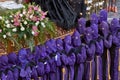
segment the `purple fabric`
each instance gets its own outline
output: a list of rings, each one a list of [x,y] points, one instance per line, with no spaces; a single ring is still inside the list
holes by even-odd
[[[59,37],[56,41],[56,46],[58,51],[64,50],[63,49],[63,40],[60,38]]]
[[[64,54],[62,54],[61,57],[62,64],[61,75],[62,80],[67,80],[68,78],[68,68],[65,66],[67,66],[69,61],[68,62],[68,57]]]
[[[56,74],[56,69],[57,67],[56,66],[54,57],[49,60],[50,68],[50,75],[49,73],[50,77],[50,80],[57,80],[56,77],[57,79]]]
[[[86,61],[85,68],[85,70],[83,80],[96,80],[94,79],[95,75],[95,64],[94,60],[90,60],[92,61]]]
[[[4,70],[8,68],[9,67],[8,63],[8,59],[7,55],[2,55],[0,58],[0,70]]]
[[[98,17],[96,13],[92,13],[90,17],[90,20],[91,24],[98,24]]]
[[[47,56],[46,49],[45,45],[41,45],[39,48],[40,54],[39,53],[40,57],[41,58],[43,59]]]
[[[44,68],[44,63],[40,62],[37,64],[37,69],[38,75],[42,77],[44,74],[45,73]]]
[[[69,54],[68,61],[68,66],[69,64],[68,72],[69,76],[68,74],[68,80],[74,80],[74,66],[76,59],[75,54],[73,52],[70,56]]]
[[[85,37],[85,41],[88,45],[90,42],[93,38],[92,34],[92,30],[91,27],[90,27],[86,28],[84,35],[85,35],[84,39]]]
[[[52,53],[52,49],[50,48],[51,44],[50,40],[49,39],[48,42],[47,40],[45,44],[46,50],[46,51],[48,54]]]
[[[35,65],[33,68],[32,66],[32,71],[31,75],[32,79],[36,80],[40,80],[38,79],[38,75]]]
[[[103,74],[102,69],[103,71],[102,66],[102,60],[101,56],[96,56],[96,61],[95,59],[96,63],[96,73],[95,78],[96,76],[96,80],[103,80],[102,76],[103,78]]]
[[[3,80],[7,80],[7,76],[3,73],[2,72],[1,79]]]
[[[26,69],[21,68],[20,73],[20,77],[25,78],[27,74],[28,73],[24,70]]]
[[[81,35],[82,34],[83,34],[85,30],[86,24],[86,19],[84,18],[80,18],[78,21],[78,25],[77,29]]]
[[[18,80],[19,76],[19,70],[16,68],[15,67],[13,72],[14,80]]]
[[[50,46],[53,52],[56,52],[57,51],[56,44],[56,40],[54,39],[50,39],[51,45],[52,46]]]
[[[81,44],[81,40],[79,32],[77,30],[73,33],[72,38],[72,42],[74,46],[75,47],[79,47]]]
[[[104,9],[100,11],[99,16],[99,20],[100,22],[104,21],[107,22],[108,13],[107,10]]]
[[[113,20],[112,20],[110,25],[110,29],[112,33],[113,36],[117,31],[119,28],[120,30],[120,27],[119,22],[117,18],[113,18]]]
[[[70,35],[66,35],[68,36],[65,36],[64,41],[65,44],[71,45],[71,43],[72,39]]]
[[[25,68],[25,67],[28,62],[27,57],[27,53],[26,49],[23,48],[19,50],[18,54],[18,58],[23,68]]]
[[[31,80],[31,75],[32,71],[30,67],[28,66],[26,69],[27,75],[26,76],[26,80]]]
[[[119,67],[119,60],[118,62],[119,58],[119,47],[114,47],[112,52],[111,53],[111,79],[114,80],[120,80],[118,79],[119,75],[119,73],[118,75],[119,71],[118,69]]]
[[[103,53],[104,49],[103,40],[102,39],[96,42],[96,54],[101,56]]]
[[[101,31],[103,36],[105,37],[103,38],[107,38],[107,36],[108,36],[110,32],[108,23],[104,21],[102,21],[99,28],[100,28],[100,32]]]
[[[119,32],[115,35],[113,35],[113,44],[117,46],[120,46],[120,32]]]
[[[50,66],[48,62],[43,63],[45,64],[44,67],[45,72],[47,75],[50,71]]]
[[[92,30],[92,33],[93,39],[97,39],[98,37],[98,25],[94,24],[93,24],[90,26]]]
[[[16,54],[17,53],[11,53],[9,54],[8,55],[8,60],[9,64],[14,65],[16,65],[18,61],[17,62],[18,58]]]
[[[9,70],[7,73],[7,80],[14,80],[13,72]]]

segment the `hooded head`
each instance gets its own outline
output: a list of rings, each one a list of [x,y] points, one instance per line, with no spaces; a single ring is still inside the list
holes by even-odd
[[[91,24],[98,24],[98,15],[97,17],[96,13],[92,13],[94,14],[91,14],[90,19]]]
[[[90,26],[92,30],[92,33],[93,39],[97,39],[98,37],[98,25],[97,24],[93,24]]]
[[[110,29],[113,35],[119,28],[120,30],[120,27],[119,22],[117,18],[113,18],[113,20],[112,20],[110,25]]]
[[[91,42],[90,41],[93,39],[92,35],[92,31],[91,27],[87,27],[89,28],[86,28],[85,33],[85,41],[87,44]]]
[[[81,35],[82,34],[83,34],[85,30],[86,24],[86,19],[84,18],[80,18],[78,21],[78,25],[77,29]]]
[[[17,57],[16,53],[11,53],[9,54],[8,55],[8,61],[9,63],[14,65],[17,64],[18,57]]]
[[[107,22],[103,21],[102,21],[100,25],[100,30],[102,34],[105,38],[108,36],[109,32],[109,26]]]
[[[72,38],[72,42],[75,47],[77,47],[81,45],[81,40],[79,32],[77,30],[73,33]]]
[[[100,22],[104,21],[107,22],[108,13],[107,10],[104,9],[100,11],[99,16],[99,20]]]
[[[57,50],[63,50],[63,40],[60,38],[59,37],[56,41],[56,44]]]
[[[18,58],[20,62],[23,66],[24,68],[25,66],[28,62],[27,57],[27,53],[26,49],[23,48],[19,50],[18,54]]]

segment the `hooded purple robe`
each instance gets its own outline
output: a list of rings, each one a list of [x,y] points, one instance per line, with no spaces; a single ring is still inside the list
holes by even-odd
[[[110,69],[111,63],[110,65],[111,61],[110,57],[110,53],[109,49],[111,48],[112,44],[112,35],[110,33],[109,26],[107,22],[103,21],[102,21],[100,25],[101,36],[102,35],[104,39],[103,43],[104,41],[104,47],[105,47],[103,56],[102,57],[103,62],[102,60],[103,64],[103,79],[106,80],[111,80]]]
[[[96,43],[92,42],[93,37],[92,34],[92,29],[93,28],[90,27],[86,28],[84,35],[86,36],[84,36],[85,40],[86,45],[87,43],[86,47],[87,53],[86,52],[87,56],[85,67],[84,77],[83,80],[94,80],[95,74],[95,62],[94,61],[95,51],[96,47],[95,49],[95,44]]]

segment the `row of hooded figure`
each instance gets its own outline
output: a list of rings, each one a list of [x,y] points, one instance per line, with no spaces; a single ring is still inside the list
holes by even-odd
[[[120,80],[120,48],[120,25],[119,20],[115,18],[109,24],[107,21],[107,11],[105,10],[101,10],[99,14],[99,16],[95,14],[91,14],[90,21],[86,21],[86,19],[81,17],[78,21],[78,26],[74,33],[72,35],[68,35],[63,39],[60,38],[56,39],[51,39],[45,42],[44,44],[40,45],[34,47],[34,51],[31,51],[29,48],[25,49],[23,48],[18,51],[18,54],[14,53],[9,53],[11,54],[1,56],[0,59],[0,76],[1,80]]]

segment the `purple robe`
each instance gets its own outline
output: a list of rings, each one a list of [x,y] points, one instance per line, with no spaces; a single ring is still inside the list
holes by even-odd
[[[90,17],[91,26],[92,24],[96,24],[97,26],[98,22],[98,17],[96,13],[92,13]]]
[[[80,18],[78,21],[78,25],[77,29],[80,34],[83,34],[85,30],[86,24],[86,19],[84,18]]]
[[[99,22],[101,23],[103,21],[107,22],[108,13],[107,10],[104,9],[100,11],[99,16]]]
[[[9,68],[8,62],[8,58],[7,55],[2,55],[0,58],[0,70],[4,71],[8,68]]]
[[[120,66],[119,62],[120,58],[120,31],[119,33],[120,27],[118,19],[114,18],[111,22],[110,29],[112,33],[113,38],[112,36],[113,40],[112,41],[113,45],[111,49],[111,79],[114,80],[119,80],[120,78],[120,67],[118,66]]]
[[[104,21],[102,21],[100,25],[101,36],[102,34],[104,38],[104,41],[103,39],[105,50],[104,48],[104,53],[102,57],[103,63],[103,79],[106,80],[111,80],[110,69],[111,64],[110,53],[109,49],[111,48],[112,44],[112,35],[110,33],[108,23]]]
[[[7,80],[14,80],[13,72],[9,70],[7,73]]]
[[[38,67],[33,66],[32,68],[31,79],[38,80],[39,80],[38,77],[37,69],[36,68]]]
[[[7,74],[6,76],[3,72],[1,75],[1,79],[3,80],[7,80]]]
[[[102,74],[103,74],[102,71],[102,60],[101,55],[102,57],[104,49],[103,40],[102,39],[98,39],[96,42],[96,59],[95,57],[96,65],[96,78],[94,79],[101,80],[103,79]]]
[[[86,63],[85,65],[84,78],[82,79],[87,80],[94,80],[95,74],[95,64],[94,59],[96,47],[95,49],[95,43],[91,42],[93,38],[92,33],[92,29],[93,28],[89,27],[87,28],[86,29],[86,30],[84,34],[85,34],[85,41],[87,45],[86,46],[87,54],[86,52],[87,56]]]

